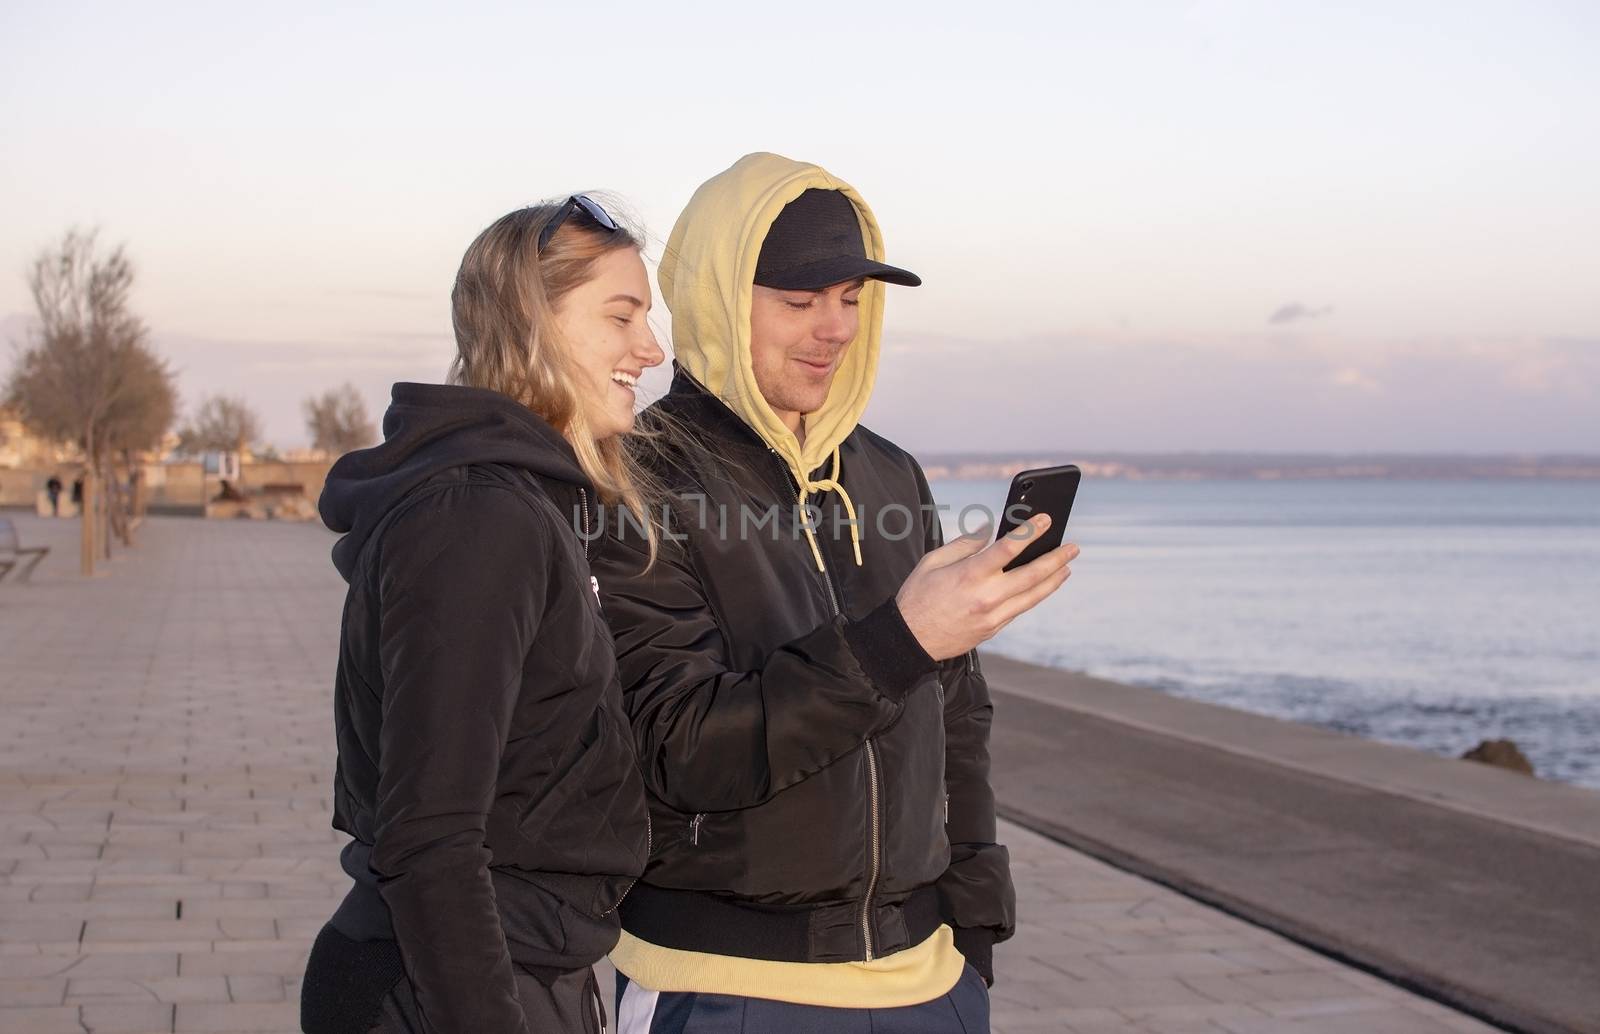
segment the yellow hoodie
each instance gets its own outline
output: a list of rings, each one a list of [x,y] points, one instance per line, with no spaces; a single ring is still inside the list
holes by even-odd
[[[865,200],[850,186],[819,167],[768,153],[753,153],[699,187],[675,225],[659,268],[659,285],[672,316],[674,355],[686,371],[737,413],[786,462],[800,487],[802,513],[806,496],[816,491],[836,491],[848,514],[856,563],[862,563],[854,504],[839,482],[839,445],[854,430],[871,397],[880,353],[885,284],[868,280],[860,296],[860,328],[836,374],[822,408],[807,416],[804,446],[771,409],[756,386],[750,351],[750,316],[755,268],[768,230],[784,207],[809,188],[840,190],[855,206],[869,259],[885,261],[882,234]],[[811,527],[805,529],[819,570],[824,564]],[[831,473],[816,480],[810,474],[831,461]]]
[[[674,227],[658,272],[661,290],[673,317],[673,343],[677,361],[694,378],[723,401],[784,459],[801,488],[800,504],[811,491],[835,491],[854,521],[854,506],[839,482],[839,445],[854,430],[870,399],[879,357],[885,285],[869,279],[860,296],[861,322],[822,407],[807,417],[804,446],[771,409],[756,386],[750,352],[750,316],[754,271],[768,230],[785,205],[810,188],[840,190],[855,204],[869,259],[885,260],[881,231],[864,200],[850,186],[817,166],[766,153],[749,154],[699,188]],[[610,956],[617,969],[642,988],[658,992],[719,993],[841,1008],[891,1008],[928,1002],[948,992],[960,978],[965,964],[948,926],[942,926],[920,944],[872,962],[792,963],[729,957],[662,947],[624,933]],[[806,530],[819,569],[824,563],[810,527]],[[832,460],[830,476],[813,480],[809,474]],[[856,563],[862,563],[859,539],[854,539]]]

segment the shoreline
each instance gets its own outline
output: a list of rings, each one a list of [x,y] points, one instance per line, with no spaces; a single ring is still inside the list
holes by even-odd
[[[1484,715],[1484,723],[1471,742],[1450,745],[1443,742],[1444,734],[1429,736],[1434,730],[1420,726],[1413,738],[1390,737],[1347,727],[1348,720],[1321,720],[1295,713],[1291,706],[1278,711],[1252,706],[1238,699],[1218,699],[1218,695],[1176,676],[1159,676],[1147,679],[1054,665],[999,650],[988,650],[984,653],[1082,678],[1094,679],[1156,692],[1168,697],[1303,726],[1372,743],[1416,751],[1445,760],[1462,760],[1462,754],[1489,740],[1512,739],[1535,767],[1533,779],[1600,792],[1600,742],[1595,743],[1592,765],[1584,766],[1587,779],[1567,777],[1561,774],[1573,764],[1570,757],[1552,761],[1543,757],[1535,739],[1492,727],[1493,715]],[[1371,704],[1411,708],[1424,715],[1429,708],[1446,709],[1475,704],[1488,708],[1499,704],[1515,711],[1518,704],[1549,704],[1570,696],[1600,715],[1600,695],[1552,692],[1513,695],[1488,691],[1435,698],[1373,694]],[[1361,714],[1361,708],[1352,707],[1353,714]],[[1588,754],[1575,755],[1587,761]]]
[[[923,453],[920,462],[929,481],[1006,480],[1019,471],[1075,462],[1087,478],[1123,480],[1196,481],[1363,480],[1421,481],[1538,480],[1593,482],[1600,479],[1600,455],[1568,454],[1491,454],[1475,455],[1202,452],[1147,453],[1085,451],[1069,455],[1062,453]]]

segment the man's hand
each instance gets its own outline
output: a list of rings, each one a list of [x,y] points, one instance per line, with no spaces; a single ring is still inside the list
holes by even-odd
[[[1057,591],[1071,574],[1069,563],[1079,555],[1078,547],[1070,542],[1008,573],[1002,569],[1050,526],[1050,516],[1041,513],[987,546],[988,528],[953,541],[924,555],[895,596],[905,624],[934,661],[960,656],[995,635],[1011,621]]]

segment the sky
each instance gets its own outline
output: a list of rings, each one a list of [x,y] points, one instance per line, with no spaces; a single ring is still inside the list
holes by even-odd
[[[32,3],[0,9],[0,342],[28,337],[27,262],[71,226],[99,226],[103,241],[126,244],[140,271],[133,298],[191,405],[213,391],[249,398],[280,448],[306,443],[300,400],[349,379],[379,411],[394,379],[441,380],[453,352],[447,294],[462,252],[478,231],[507,210],[580,190],[604,190],[648,230],[653,258],[695,186],[749,151],[768,150],[821,164],[861,190],[885,231],[889,260],[924,276],[921,289],[891,288],[879,385],[866,423],[914,450],[1600,452],[1600,16],[1594,3],[900,3],[764,8],[749,3],[375,6]],[[664,370],[644,382],[649,397],[665,389]]]

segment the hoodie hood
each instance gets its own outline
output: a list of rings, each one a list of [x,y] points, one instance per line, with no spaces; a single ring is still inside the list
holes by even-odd
[[[801,499],[810,491],[836,490],[853,516],[853,508],[838,482],[838,447],[856,427],[870,400],[879,359],[885,284],[869,279],[860,294],[860,330],[848,349],[821,408],[807,416],[804,446],[771,409],[756,386],[750,350],[750,315],[755,269],[767,233],[783,207],[810,188],[841,191],[855,207],[869,259],[886,261],[882,235],[868,205],[852,187],[817,166],[766,153],[749,154],[699,188],[675,224],[659,268],[659,284],[671,315],[675,359],[684,370],[737,414],[786,462],[801,487]],[[819,480],[810,475],[831,461],[832,475]]]
[[[342,536],[333,548],[333,562],[348,582],[364,546],[388,514],[414,489],[441,471],[470,464],[497,464],[523,469],[537,476],[592,490],[568,441],[539,416],[507,396],[484,388],[403,383],[393,385],[391,403],[383,416],[383,443],[343,455],[331,468],[319,500],[319,511],[325,525]]]

